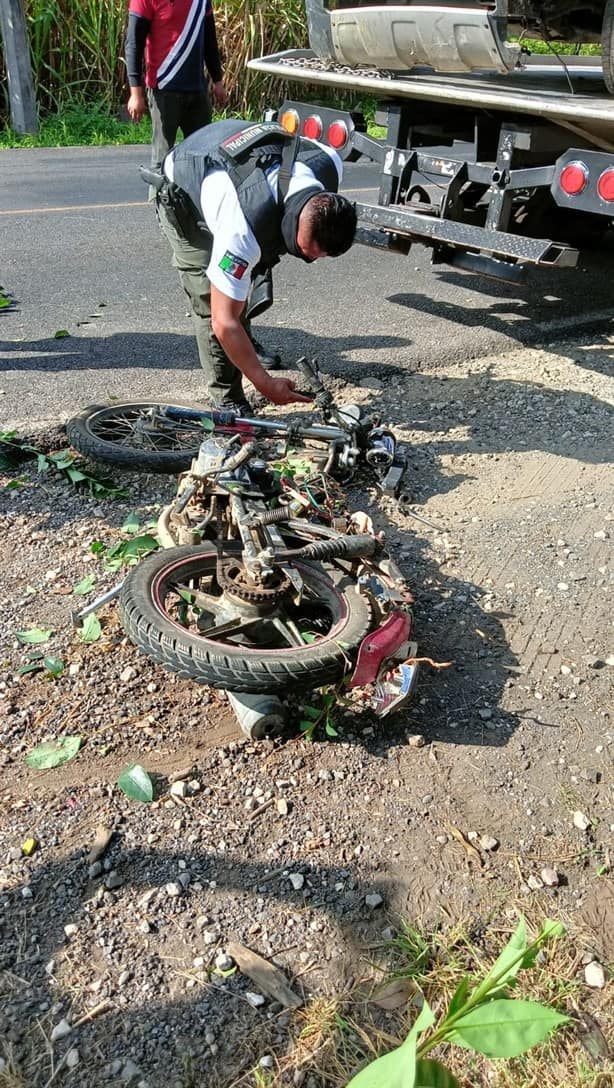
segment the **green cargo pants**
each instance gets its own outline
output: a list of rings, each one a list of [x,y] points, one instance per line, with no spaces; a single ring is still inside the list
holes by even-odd
[[[196,337],[200,361],[205,377],[207,394],[213,406],[245,400],[241,372],[227,357],[211,327],[211,286],[205,271],[211,257],[212,237],[201,230],[202,242],[189,241],[171,224],[165,209],[158,200],[157,209],[160,224],[172,250],[172,264],[178,270],[180,282],[189,300]],[[246,319],[244,323],[247,334],[251,335],[249,323]]]

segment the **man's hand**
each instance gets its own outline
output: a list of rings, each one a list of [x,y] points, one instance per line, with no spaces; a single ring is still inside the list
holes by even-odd
[[[223,80],[213,82],[213,95],[216,106],[220,109],[222,109],[226,107],[228,103],[228,95]]]
[[[127,110],[130,117],[133,121],[138,122],[142,119],[146,112],[146,102],[144,92],[142,87],[132,87],[130,91],[130,96],[127,103]]]
[[[267,375],[268,381],[259,387],[259,391],[270,400],[273,404],[282,405],[298,402],[303,403],[313,401],[313,397],[298,392],[295,387],[295,383],[292,379],[280,378],[271,378]]]

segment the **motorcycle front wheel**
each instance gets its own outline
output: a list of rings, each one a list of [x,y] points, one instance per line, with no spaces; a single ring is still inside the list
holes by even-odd
[[[355,580],[343,569],[330,563],[291,560],[292,566],[301,576],[304,588],[300,604],[295,604],[292,593],[281,594],[274,604],[248,600],[249,590],[234,617],[227,596],[217,580],[217,552],[212,544],[197,547],[187,546],[165,549],[144,559],[126,577],[120,599],[121,623],[132,642],[151,659],[179,675],[210,686],[238,692],[278,693],[316,688],[341,679],[371,626],[371,608],[366,598],[357,592]],[[224,562],[240,570],[241,544],[224,543]]]
[[[88,459],[120,468],[144,472],[177,474],[188,469],[205,435],[199,419],[170,419],[166,413],[168,408],[182,410],[191,406],[156,402],[130,402],[110,406],[90,405],[66,423],[66,433],[71,446]]]

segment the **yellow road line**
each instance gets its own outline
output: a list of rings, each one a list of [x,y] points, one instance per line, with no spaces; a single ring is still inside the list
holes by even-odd
[[[0,210],[0,216],[4,216],[24,214],[49,213],[89,210],[144,206],[148,205],[148,201],[135,202],[137,201],[108,204],[77,205],[67,206],[62,206],[46,208],[29,208],[5,210]]]
[[[132,207],[143,207],[148,205],[149,201],[135,201],[133,202],[126,202],[102,204],[60,206],[44,208],[27,208],[4,210],[0,210],[0,216],[7,216],[31,214],[38,214],[81,211],[103,209],[127,208]],[[373,191],[377,186],[362,188],[350,188],[343,190],[344,192],[357,193]]]

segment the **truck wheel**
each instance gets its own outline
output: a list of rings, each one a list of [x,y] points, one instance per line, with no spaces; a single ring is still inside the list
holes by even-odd
[[[187,469],[196,455],[204,433],[198,420],[170,420],[163,411],[171,405],[155,402],[130,402],[114,406],[91,405],[67,422],[66,431],[71,446],[92,461],[143,472],[176,474]],[[173,404],[177,408],[189,406]]]
[[[120,599],[121,622],[131,641],[151,659],[183,677],[232,692],[279,693],[289,690],[312,689],[340,680],[351,658],[370,629],[371,611],[367,599],[356,591],[356,583],[348,574],[332,564],[292,561],[292,566],[300,572],[305,588],[302,603],[296,606],[290,596],[277,601],[273,609],[264,607],[237,617],[237,627],[229,627],[227,607],[216,579],[217,551],[213,544],[166,549],[145,559],[126,576]],[[242,545],[233,543],[224,545],[224,560],[240,559]],[[296,631],[310,639],[303,645],[296,645]],[[221,625],[219,636],[215,630],[216,618]]]
[[[604,81],[609,92],[614,95],[614,0],[606,0],[602,28],[602,64]]]

